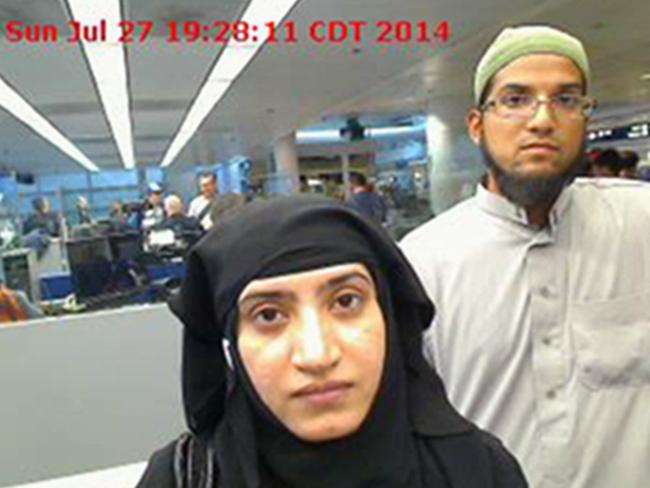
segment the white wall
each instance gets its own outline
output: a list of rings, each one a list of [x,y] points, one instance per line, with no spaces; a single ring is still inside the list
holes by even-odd
[[[184,430],[180,393],[180,325],[163,304],[30,322],[23,326],[0,328],[0,486],[47,479],[146,460],[153,451],[171,440]]]

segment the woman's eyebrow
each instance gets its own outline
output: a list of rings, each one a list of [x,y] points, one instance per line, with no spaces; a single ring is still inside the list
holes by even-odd
[[[291,301],[296,302],[298,299],[296,294],[289,290],[280,290],[278,291],[261,291],[257,292],[253,291],[247,294],[238,302],[240,306],[252,306],[259,302],[268,301]],[[367,276],[360,272],[351,272],[328,280],[317,288],[317,293],[321,294],[335,288],[352,281],[360,279],[370,285],[372,283]]]
[[[346,274],[332,278],[318,288],[318,294],[321,294],[335,288],[354,280],[361,279],[369,285],[371,284],[369,278],[364,274],[360,272],[355,271],[355,272],[346,273]]]
[[[265,292],[252,292],[239,301],[240,306],[248,305],[252,306],[259,302],[268,301],[272,301],[276,302],[283,301],[297,301],[297,297],[296,294],[290,291],[277,291]]]

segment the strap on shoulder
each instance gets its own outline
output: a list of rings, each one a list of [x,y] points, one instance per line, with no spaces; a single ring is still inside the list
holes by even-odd
[[[174,471],[174,475],[177,488],[215,488],[214,452],[211,446],[206,446],[199,441],[196,437],[189,433],[185,433],[179,437],[175,444],[173,465]]]

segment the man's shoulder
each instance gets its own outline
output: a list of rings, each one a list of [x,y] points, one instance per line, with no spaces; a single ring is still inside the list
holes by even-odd
[[[644,181],[618,178],[579,178],[573,184],[573,197],[578,205],[590,206],[592,210],[595,205],[602,204],[613,210],[629,211],[635,209],[650,211],[650,183]]]
[[[592,192],[601,192],[615,197],[626,198],[626,197],[633,198],[639,195],[646,195],[650,194],[650,183],[640,180],[622,178],[606,177],[595,178],[589,177],[577,178],[573,184],[574,190],[580,195]]]

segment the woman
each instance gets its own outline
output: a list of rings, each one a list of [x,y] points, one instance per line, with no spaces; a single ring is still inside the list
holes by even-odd
[[[410,267],[393,242],[380,229],[340,203],[318,197],[289,197],[250,204],[236,217],[213,230],[195,246],[188,258],[188,275],[171,308],[184,324],[182,383],[186,416],[192,435],[186,435],[155,454],[138,488],[196,487],[345,488],[521,487],[526,485],[518,465],[497,440],[465,421],[448,402],[441,381],[421,355],[421,333],[431,322],[434,310]]]

